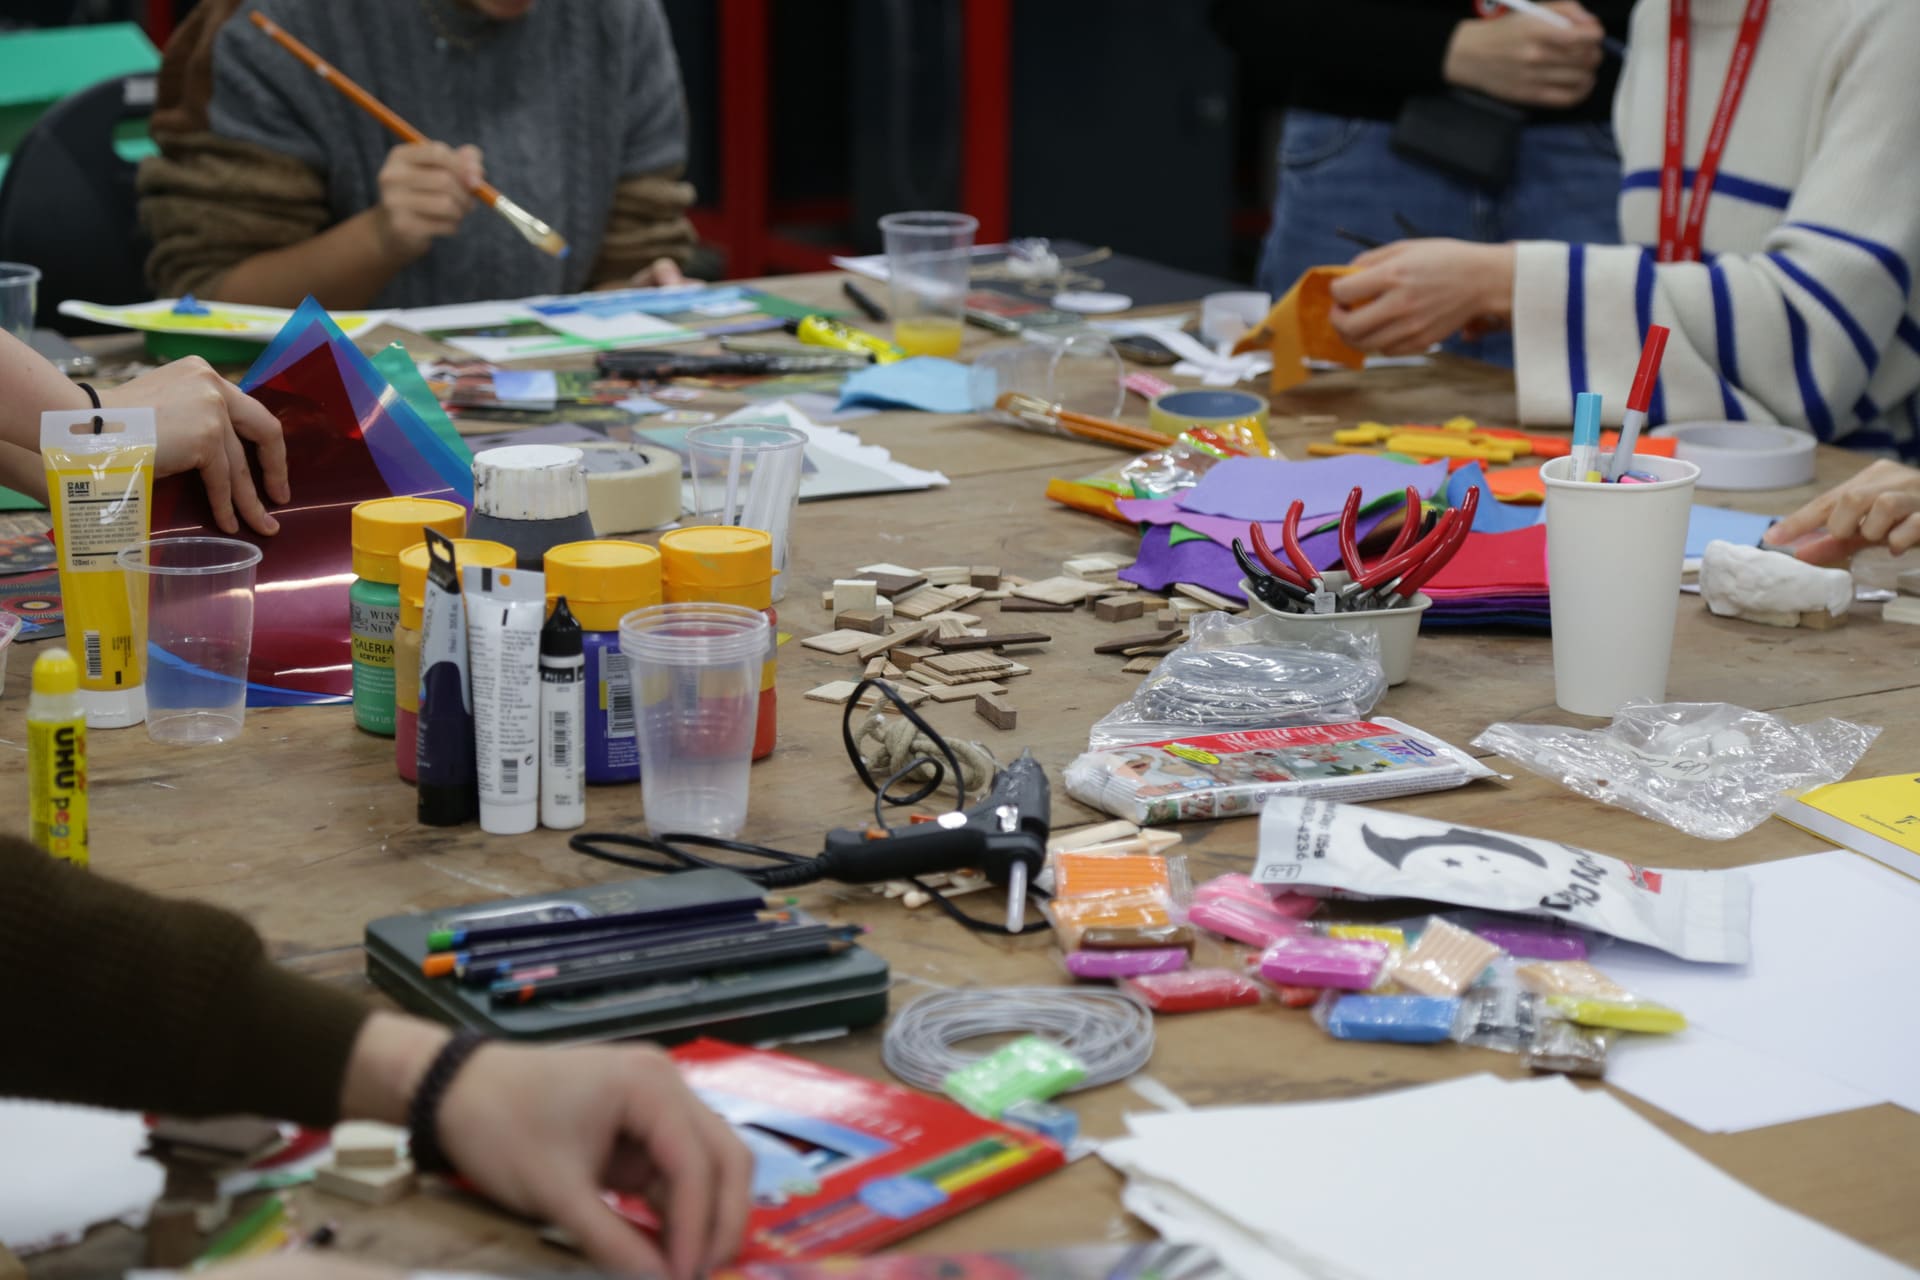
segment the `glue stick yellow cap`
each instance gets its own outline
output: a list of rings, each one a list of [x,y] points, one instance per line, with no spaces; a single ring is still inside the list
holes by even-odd
[[[399,497],[362,502],[353,508],[351,522],[352,569],[357,577],[370,581],[391,584],[399,582],[399,556],[402,551],[424,541],[422,529],[431,529],[450,538],[459,538],[465,531],[467,512],[459,503],[436,499]]]
[[[399,567],[397,584],[400,596],[400,625],[413,630],[420,629],[423,621],[424,597],[429,561],[426,541],[417,539],[414,544],[399,553],[397,558]],[[510,546],[490,540],[455,538],[453,543],[456,568],[463,569],[468,565],[494,568],[514,568],[517,564],[517,554]]]
[[[36,658],[32,667],[32,693],[57,696],[71,694],[78,690],[79,674],[78,664],[67,650],[55,647],[42,653]]]
[[[720,602],[762,609],[771,606],[772,564],[772,537],[764,531],[733,526],[702,526],[677,530],[662,535],[659,541],[666,602]]]
[[[544,560],[545,581],[549,613],[558,597],[566,597],[571,612],[585,631],[614,632],[625,613],[662,603],[661,555],[653,548],[633,541],[595,540],[563,544],[547,550]]]

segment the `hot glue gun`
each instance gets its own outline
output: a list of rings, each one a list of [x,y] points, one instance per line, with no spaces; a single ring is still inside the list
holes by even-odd
[[[1050,828],[1050,788],[1044,771],[1028,751],[996,774],[987,797],[969,810],[948,812],[933,821],[890,833],[874,827],[830,830],[823,854],[816,862],[822,877],[848,883],[873,883],[965,869],[981,870],[992,882],[1007,884],[1007,929],[1013,933],[1021,929],[1028,886],[1044,865]]]

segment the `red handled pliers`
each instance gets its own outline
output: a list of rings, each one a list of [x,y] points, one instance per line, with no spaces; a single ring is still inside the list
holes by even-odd
[[[1283,546],[1291,565],[1274,554],[1259,522],[1250,523],[1249,534],[1256,556],[1271,575],[1307,593],[1312,613],[1334,612],[1338,606],[1336,594],[1328,589],[1320,571],[1305,553],[1299,541],[1298,525],[1304,511],[1304,501],[1297,499],[1290,504],[1281,528]]]
[[[1407,528],[1418,526],[1419,521],[1409,512],[1409,522],[1388,554],[1372,566],[1364,568],[1342,592],[1343,602],[1357,602],[1363,607],[1374,604],[1392,604],[1383,598],[1394,594],[1406,600],[1453,557],[1471,529],[1479,500],[1479,488],[1470,488],[1460,507],[1443,511],[1427,535],[1405,546]]]

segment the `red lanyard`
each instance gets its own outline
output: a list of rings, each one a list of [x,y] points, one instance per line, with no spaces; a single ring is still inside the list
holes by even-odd
[[[1700,261],[1702,225],[1730,128],[1744,91],[1770,0],[1748,0],[1746,10],[1682,223],[1681,206],[1690,70],[1691,0],[1671,0],[1665,139],[1660,191],[1659,261]]]

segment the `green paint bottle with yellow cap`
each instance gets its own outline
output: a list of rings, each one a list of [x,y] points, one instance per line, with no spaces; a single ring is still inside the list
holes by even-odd
[[[79,665],[66,650],[55,648],[39,654],[32,668],[30,697],[27,710],[30,834],[32,842],[54,857],[85,867],[88,863],[87,764],[86,759],[87,727],[79,691]]]

